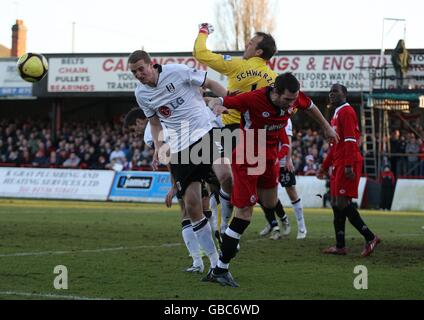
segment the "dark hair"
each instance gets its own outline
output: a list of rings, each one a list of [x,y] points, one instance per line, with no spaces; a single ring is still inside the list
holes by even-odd
[[[347,97],[347,92],[348,94],[347,88],[343,85],[339,83],[337,83],[332,86],[338,86],[341,90],[345,97]]]
[[[286,73],[281,74],[276,77],[274,85],[278,94],[283,94],[286,89],[290,92],[294,93],[300,90],[300,84],[296,77],[290,72],[286,72]]]
[[[135,107],[129,111],[126,115],[124,119],[124,128],[129,128],[129,126],[135,125],[137,119],[146,119],[146,116],[141,108],[137,107]]]
[[[340,84],[339,84],[341,88],[344,95],[347,96],[348,91],[347,90],[347,89],[344,85]]]
[[[260,41],[257,45],[256,49],[261,49],[263,52],[261,56],[259,56],[265,60],[270,60],[277,50],[274,38],[269,34],[262,32],[256,32],[255,35],[258,36],[262,37],[262,41]]]
[[[142,50],[137,50],[130,54],[130,55],[128,58],[128,63],[134,64],[140,60],[142,60],[146,63],[150,63],[151,62],[151,58],[149,54],[146,51]]]

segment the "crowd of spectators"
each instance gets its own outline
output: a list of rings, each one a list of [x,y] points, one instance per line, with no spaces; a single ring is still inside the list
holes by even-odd
[[[424,140],[421,138],[424,137],[424,130],[422,127],[418,127],[412,132],[402,132],[399,130],[393,130],[391,134],[390,143],[390,151],[393,155],[389,156],[389,161],[391,169],[396,177],[401,176],[424,176]]]
[[[87,169],[112,169],[116,168],[125,169],[145,168],[150,165],[154,152],[140,140],[123,132],[121,124],[94,122],[65,122],[62,128],[56,132],[56,137],[54,141],[49,122],[27,120],[23,121],[12,121],[3,119],[0,123],[0,161],[3,165],[37,167],[57,167]]]
[[[24,121],[2,119],[0,123],[0,166],[55,167],[86,169],[149,170],[153,155],[153,151],[140,139],[123,132],[121,123],[87,122],[65,122],[61,129],[57,131],[54,140],[48,121],[35,121],[28,119]],[[329,149],[329,145],[320,132],[312,129],[299,129],[293,128],[292,149],[293,161],[297,175],[315,175],[320,164],[327,155]],[[416,154],[412,156],[393,156],[389,158],[390,164],[395,175],[405,175],[424,176],[424,142],[413,133],[401,132],[394,130],[390,141],[392,153],[405,153]]]

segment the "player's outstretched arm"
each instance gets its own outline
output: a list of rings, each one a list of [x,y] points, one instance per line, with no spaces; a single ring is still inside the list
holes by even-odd
[[[199,32],[197,37],[195,41],[193,52],[193,57],[200,62],[204,64],[218,72],[223,74],[228,75],[234,72],[238,69],[242,60],[240,59],[232,59],[232,57],[227,55],[218,54],[213,52],[207,48],[206,43],[208,35],[213,32],[213,26],[208,23],[202,23],[199,27]]]
[[[208,105],[211,110],[217,115],[223,114],[224,113],[228,113],[228,109],[227,108],[223,106],[223,99],[219,97],[220,98],[213,98],[209,100]]]
[[[314,105],[313,106],[306,110],[306,111],[310,117],[311,117],[317,121],[323,130],[324,134],[324,135],[329,141],[333,142],[338,143],[339,139],[339,137],[335,130],[334,130],[328,122],[324,117],[318,108]]]
[[[227,90],[221,84],[216,81],[206,78],[205,82],[203,86],[204,87],[210,89],[216,96],[223,97],[227,95]]]

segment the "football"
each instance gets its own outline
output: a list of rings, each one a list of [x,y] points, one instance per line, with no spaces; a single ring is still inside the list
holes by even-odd
[[[28,82],[37,82],[41,80],[47,73],[48,69],[48,64],[47,60],[43,55],[35,53],[24,53],[19,59],[17,63],[17,69],[19,74],[22,79]]]

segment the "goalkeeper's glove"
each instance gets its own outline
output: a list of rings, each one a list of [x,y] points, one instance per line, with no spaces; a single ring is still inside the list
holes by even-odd
[[[208,23],[203,23],[199,25],[199,33],[204,33],[208,35],[214,32],[214,28],[213,25],[212,25]]]

